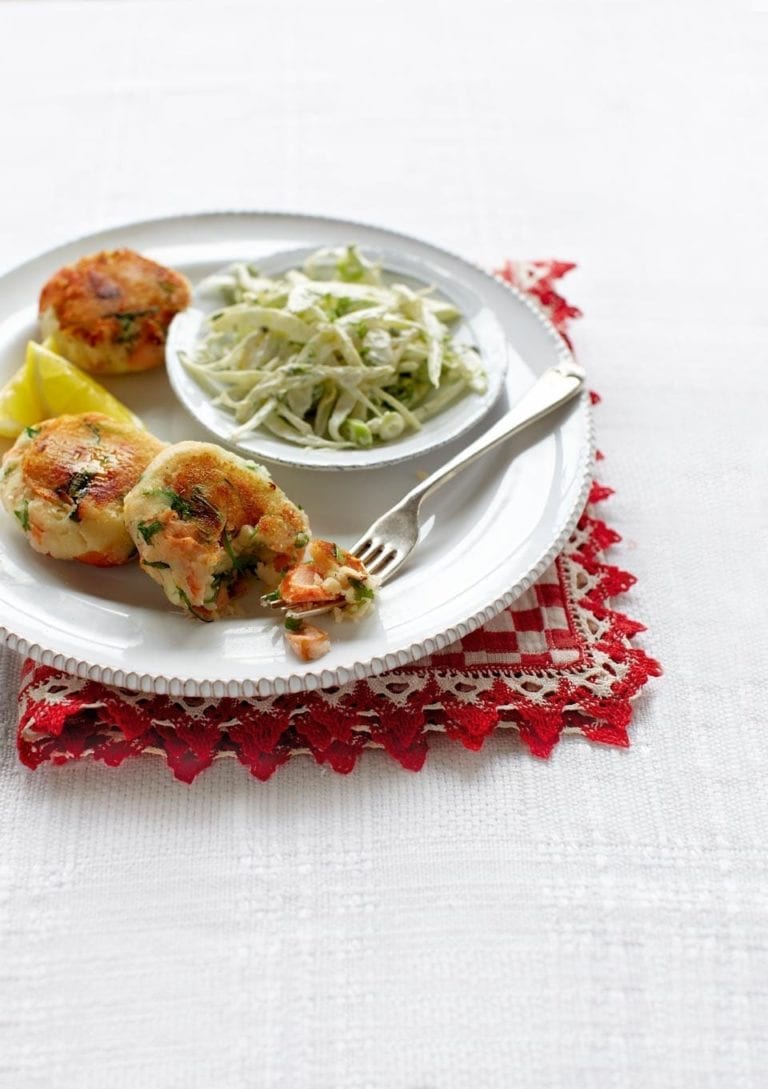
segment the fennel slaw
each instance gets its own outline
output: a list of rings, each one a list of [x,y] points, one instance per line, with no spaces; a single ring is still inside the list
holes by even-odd
[[[451,331],[462,316],[454,305],[433,295],[431,288],[414,289],[403,283],[386,281],[381,267],[363,257],[354,245],[321,250],[308,257],[301,269],[292,269],[279,276],[265,276],[252,266],[240,264],[205,280],[200,290],[218,292],[226,303],[206,320],[194,355],[179,353],[181,363],[217,406],[235,417],[230,439],[237,442],[261,429],[300,446],[345,449],[384,443],[420,429],[424,422],[467,393],[485,393],[487,374],[476,348],[461,342]]]

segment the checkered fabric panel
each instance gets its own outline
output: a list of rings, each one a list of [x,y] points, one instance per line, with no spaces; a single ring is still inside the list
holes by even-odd
[[[511,606],[461,640],[418,664],[445,670],[482,670],[491,665],[509,669],[554,669],[570,667],[579,662],[585,650],[586,642],[574,620],[565,585],[565,574],[559,559],[542,577]]]

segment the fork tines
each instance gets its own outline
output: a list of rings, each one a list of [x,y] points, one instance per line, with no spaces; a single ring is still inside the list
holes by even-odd
[[[369,574],[380,579],[384,577],[389,568],[399,561],[402,555],[402,551],[392,544],[373,537],[367,536],[357,543],[351,551],[365,566]]]
[[[281,611],[290,616],[301,617],[326,613],[343,604],[344,598],[337,598],[331,601],[319,602],[293,603],[286,602],[281,598],[275,598],[272,593],[262,595],[260,602],[262,606],[274,611]]]

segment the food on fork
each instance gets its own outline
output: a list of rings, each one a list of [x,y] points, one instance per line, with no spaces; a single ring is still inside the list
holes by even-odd
[[[126,563],[135,555],[135,547],[123,520],[123,500],[147,466],[165,445],[142,428],[93,412],[75,415],[65,415],[27,427],[4,457],[0,493],[3,505],[27,537],[34,550],[58,559],[69,559],[97,566],[111,566]]]
[[[305,559],[286,571],[273,595],[266,595],[267,599],[274,599],[292,608],[333,606],[335,619],[360,619],[371,610],[375,596],[375,582],[357,557],[328,540],[312,539],[309,543]]]
[[[213,444],[188,441],[167,448],[155,458],[125,500],[126,526],[139,552],[141,567],[160,584],[169,600],[199,619],[210,622],[228,613],[231,600],[248,576],[254,573],[273,586],[282,571],[299,560],[309,539],[309,524],[305,513],[280,490],[265,468]]]
[[[336,620],[348,619],[359,620],[371,610],[375,597],[376,583],[356,556],[332,542],[321,539],[312,539],[309,544],[304,559],[286,571],[275,591],[264,596],[264,603],[287,606],[290,611],[285,620],[285,638],[298,657],[305,661],[315,660],[330,650],[330,639],[325,631],[306,621],[302,615],[305,610],[319,609],[331,612]]]
[[[129,249],[120,249],[87,256],[57,271],[43,287],[39,302],[39,316],[43,335],[52,338],[55,350],[86,371],[98,374],[116,374],[145,371],[163,364],[167,330],[174,316],[190,304],[190,285],[184,276]]]

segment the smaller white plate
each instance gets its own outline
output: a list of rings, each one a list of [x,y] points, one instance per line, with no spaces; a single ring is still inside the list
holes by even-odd
[[[387,280],[402,282],[414,288],[434,287],[436,295],[454,304],[463,316],[451,331],[459,341],[476,347],[486,369],[488,384],[484,395],[470,392],[425,423],[420,431],[408,433],[398,439],[366,448],[341,449],[305,448],[259,430],[237,442],[230,437],[236,426],[233,415],[214,405],[180,361],[180,352],[194,358],[206,316],[223,307],[220,295],[195,289],[193,306],[176,316],[170,327],[166,349],[167,372],[174,391],[186,408],[211,435],[239,453],[280,464],[313,469],[368,469],[405,461],[449,443],[474,426],[489,411],[501,392],[511,350],[497,317],[473,287],[458,280],[436,262],[401,252],[365,247],[364,256],[381,264]],[[276,276],[292,268],[300,268],[313,249],[305,248],[276,253],[254,261],[261,272]],[[211,267],[206,276],[222,269]],[[339,247],[348,241],[340,238]]]

